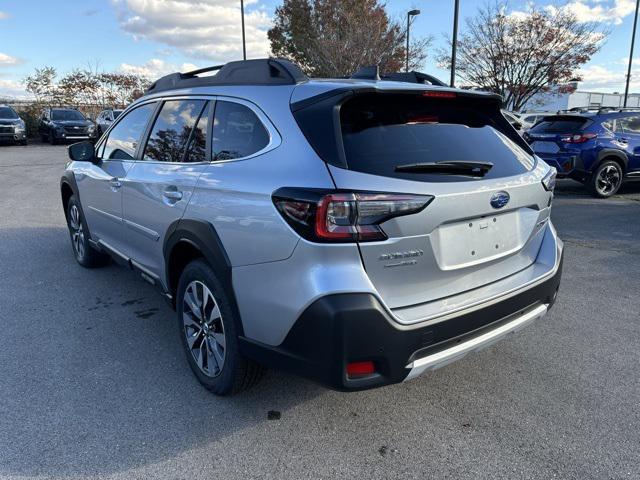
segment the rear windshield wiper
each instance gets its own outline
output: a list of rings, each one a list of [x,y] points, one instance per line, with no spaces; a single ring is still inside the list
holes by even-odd
[[[407,164],[395,166],[395,172],[414,173],[430,173],[482,177],[493,167],[493,163],[489,162],[471,161],[443,161],[439,162],[430,162]]]

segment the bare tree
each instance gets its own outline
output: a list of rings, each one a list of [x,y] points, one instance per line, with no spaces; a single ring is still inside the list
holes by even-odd
[[[284,4],[276,9],[274,27],[268,32],[272,53],[276,56],[288,58],[297,63],[309,74],[314,76],[343,77],[350,75],[363,66],[378,64],[383,72],[402,71],[405,59],[406,27],[399,22],[389,19],[384,4],[374,0],[284,0]],[[410,68],[415,69],[420,67],[426,58],[428,49],[432,41],[431,37],[417,38],[410,47]]]
[[[599,49],[608,32],[599,30],[594,23],[581,23],[566,10],[554,8],[538,8],[530,3],[526,12],[507,14],[507,3],[493,3],[479,9],[478,14],[466,20],[466,32],[461,35],[457,43],[458,57],[456,64],[457,76],[469,86],[476,87],[503,95],[504,105],[518,111],[537,93],[570,88],[566,85],[572,80],[580,80],[577,72]],[[439,62],[445,68],[450,68],[449,52],[439,51]]]

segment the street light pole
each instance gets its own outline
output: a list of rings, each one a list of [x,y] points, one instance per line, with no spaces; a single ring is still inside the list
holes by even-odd
[[[633,57],[634,46],[638,16],[638,12],[640,5],[640,0],[637,0],[633,27],[633,31],[632,35],[630,52],[628,68],[625,91],[624,100],[624,107],[627,107],[627,103],[630,83]]]
[[[456,55],[457,46],[458,26],[459,4],[459,0],[455,0],[454,9],[454,16],[453,35],[452,48],[451,65],[451,69],[450,86],[453,87],[455,86]]]
[[[242,40],[243,56],[243,60],[246,60],[246,53],[245,32],[244,11],[244,0],[240,0],[241,6],[241,14],[242,34]]]
[[[407,20],[406,43],[406,66],[405,71],[408,72],[409,70],[409,58],[410,54],[409,50],[410,44],[409,40],[410,32],[411,17],[415,16],[420,14],[420,10],[415,10],[415,9],[407,12]]]

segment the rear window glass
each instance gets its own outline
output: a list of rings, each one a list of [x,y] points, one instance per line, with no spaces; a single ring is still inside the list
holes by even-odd
[[[530,133],[574,133],[578,132],[585,127],[589,120],[581,117],[569,118],[564,117],[555,119],[547,117],[536,125],[530,130]]]
[[[498,108],[492,103],[482,102],[468,98],[442,99],[420,97],[412,94],[363,94],[349,100],[341,107],[340,114],[343,143],[347,166],[350,170],[405,179],[437,182],[475,180],[479,177],[446,173],[396,171],[396,167],[412,164],[447,162],[491,162],[493,166],[482,179],[516,175],[532,168],[534,163],[533,157],[516,143],[517,133],[510,128]]]

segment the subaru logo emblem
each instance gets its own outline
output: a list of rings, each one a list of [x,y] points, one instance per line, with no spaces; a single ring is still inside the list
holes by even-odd
[[[510,195],[504,191],[499,191],[492,195],[490,202],[491,206],[496,209],[499,209],[507,205],[510,199]]]

